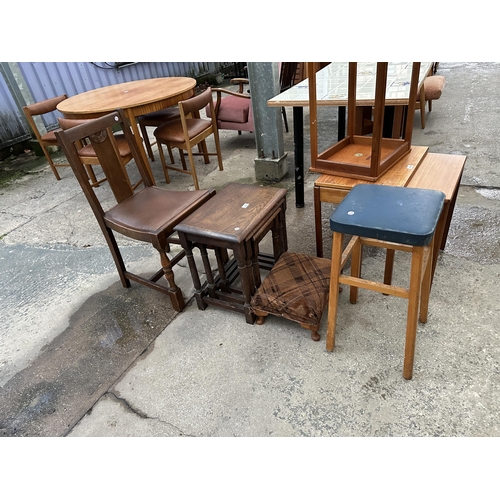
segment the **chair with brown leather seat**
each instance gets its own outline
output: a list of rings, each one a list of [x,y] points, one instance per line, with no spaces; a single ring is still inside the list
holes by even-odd
[[[147,286],[169,295],[173,308],[177,311],[181,311],[185,304],[182,292],[175,283],[173,268],[184,256],[184,250],[171,258],[168,254],[171,243],[179,243],[178,238],[174,237],[174,227],[208,200],[216,193],[212,190],[188,191],[170,191],[155,186],[137,146],[129,124],[123,109],[73,127],[67,130],[59,131],[55,134],[92,209],[111,252],[123,286],[129,288],[131,280]],[[114,235],[115,232],[135,240],[151,243],[160,255],[162,268],[148,279],[127,270]],[[80,153],[81,142],[90,141],[116,200],[116,205],[105,210],[88,182]],[[136,191],[132,189],[122,166],[118,144],[112,128],[120,125],[144,185],[142,189]],[[166,283],[159,281],[164,275]]]
[[[147,131],[147,127],[152,127],[156,128],[169,121],[181,118],[177,107],[170,107],[164,109],[139,116],[137,120],[140,128],[143,139],[145,142],[145,147],[151,161],[155,161],[152,146],[154,143],[149,142],[149,137]],[[171,163],[175,163],[171,149],[168,148]]]
[[[119,158],[121,162],[123,170],[130,184],[132,185],[125,167],[132,159],[132,153],[129,145],[123,134],[115,134],[115,140],[118,148]],[[81,146],[78,152],[81,159],[88,172],[92,165],[100,165],[97,155],[90,141],[86,140],[79,145]],[[88,119],[76,119],[58,118],[59,123],[62,130],[67,130],[73,127],[91,121]],[[105,177],[98,180],[92,181],[90,182],[92,187],[96,187],[107,180]],[[143,182],[140,180],[131,187],[135,189]]]
[[[59,96],[42,101],[29,105],[23,107],[24,114],[51,168],[57,180],[61,179],[56,167],[65,167],[70,166],[69,163],[55,163],[51,157],[48,147],[53,146],[58,146],[57,140],[54,134],[56,130],[52,130],[47,132],[41,132],[36,123],[34,117],[40,117],[57,110],[57,105],[64,100],[67,99],[67,95],[64,94]]]
[[[154,133],[157,141],[166,182],[170,183],[168,169],[193,176],[195,190],[199,190],[199,185],[195,167],[194,156],[202,155],[206,165],[210,162],[209,155],[217,155],[219,170],[223,169],[219,138],[212,98],[212,88],[207,88],[203,93],[184,101],[179,102],[180,119],[167,122],[156,129]],[[184,156],[181,152],[182,169],[166,164],[162,145],[187,151],[191,169],[187,168]],[[214,136],[216,152],[208,152],[205,140],[210,134]],[[199,112],[204,109],[208,104],[211,109],[211,119],[200,118]],[[191,149],[200,143],[202,152],[193,153]]]

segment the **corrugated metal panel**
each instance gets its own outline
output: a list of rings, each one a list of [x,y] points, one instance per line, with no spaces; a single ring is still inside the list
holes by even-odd
[[[124,82],[158,77],[179,76],[186,76],[197,77],[217,72],[219,63],[193,62],[139,62],[119,68],[113,67],[115,63],[97,62],[93,63],[85,62],[22,62],[17,63],[34,102],[38,102],[49,98],[63,94],[70,96],[105,86]],[[0,148],[24,140],[27,128],[22,109],[16,106],[10,95],[9,87],[0,84],[0,115],[2,123],[0,130]],[[57,126],[57,113],[52,113],[44,117],[44,124],[49,130]],[[20,130],[17,121],[20,116],[22,125]]]
[[[27,139],[30,137],[30,131],[25,119],[24,115],[17,105],[13,98],[9,88],[2,73],[0,73],[0,147],[7,147]]]

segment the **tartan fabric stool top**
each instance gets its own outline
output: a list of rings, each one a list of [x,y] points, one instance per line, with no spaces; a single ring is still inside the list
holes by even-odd
[[[257,324],[263,324],[265,316],[269,314],[281,316],[298,323],[305,328],[311,330],[311,338],[316,341],[321,340],[318,331],[322,315],[328,300],[330,277],[330,260],[297,253],[284,252],[264,280],[251,301],[252,310],[257,317]]]

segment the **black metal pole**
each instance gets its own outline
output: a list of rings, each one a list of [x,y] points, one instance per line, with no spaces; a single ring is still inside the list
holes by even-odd
[[[295,177],[295,186],[296,208],[303,208],[305,204],[304,201],[304,142],[303,119],[303,107],[293,107],[294,144]]]

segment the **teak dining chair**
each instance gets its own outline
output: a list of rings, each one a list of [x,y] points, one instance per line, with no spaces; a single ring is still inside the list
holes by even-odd
[[[147,133],[147,127],[158,127],[171,120],[180,119],[179,111],[177,107],[170,107],[164,109],[139,116],[137,120],[140,128],[143,139],[145,142],[145,147],[151,161],[155,161],[154,154],[152,148],[153,143],[149,142],[149,137]],[[168,148],[169,155],[171,162],[175,164],[171,148]]]
[[[173,308],[177,311],[183,310],[185,304],[182,292],[175,282],[173,268],[184,256],[183,250],[172,258],[169,257],[170,243],[178,243],[178,238],[174,237],[174,227],[213,196],[216,191],[169,191],[155,186],[137,146],[125,114],[122,109],[114,112],[55,134],[64,152],[100,226],[113,258],[123,286],[128,288],[132,280],[169,295]],[[151,243],[160,255],[162,268],[149,278],[134,274],[127,270],[114,235],[114,231],[132,239]],[[89,184],[79,151],[81,142],[90,141],[116,200],[116,205],[105,210]],[[118,124],[121,128],[145,187],[137,191],[133,190],[123,169],[117,142],[112,130]],[[163,275],[166,280],[165,284],[158,282]]]
[[[211,88],[207,88],[204,92],[199,95],[178,103],[180,115],[180,119],[167,122],[156,129],[154,133],[156,138],[166,181],[170,184],[169,169],[193,176],[195,189],[199,190],[199,185],[195,167],[194,156],[202,155],[206,164],[210,163],[209,156],[216,155],[218,159],[219,171],[223,169],[218,130],[213,105]],[[181,150],[182,169],[166,164],[162,145]],[[213,134],[215,139],[216,152],[208,152],[205,139]],[[198,113],[208,105],[211,109],[211,119],[201,119]],[[191,168],[187,169],[186,163],[182,149],[187,151]],[[192,149],[197,144],[201,145],[202,152],[193,153]]]
[[[115,134],[116,144],[118,148],[119,157],[124,173],[130,184],[131,184],[128,174],[126,170],[126,166],[132,159],[132,152],[128,143],[123,134]],[[92,168],[92,165],[100,165],[99,159],[90,141],[86,140],[84,143],[82,140],[78,153],[81,158],[82,162],[88,170],[87,166]],[[73,127],[91,121],[88,119],[79,119],[81,120],[62,118],[58,118],[59,123],[62,130],[67,130]],[[105,177],[99,180],[95,179],[95,173],[92,171],[95,181],[91,180],[91,186],[96,187],[107,180]],[[142,183],[142,179],[132,186],[134,190]]]
[[[55,130],[42,133],[38,127],[34,118],[53,112],[57,110],[57,105],[64,100],[67,99],[67,95],[64,94],[59,96],[42,101],[29,105],[23,107],[24,114],[51,168],[57,180],[61,179],[56,167],[66,167],[70,166],[69,163],[55,163],[51,157],[48,147],[53,146],[58,146],[57,140],[54,134]]]

